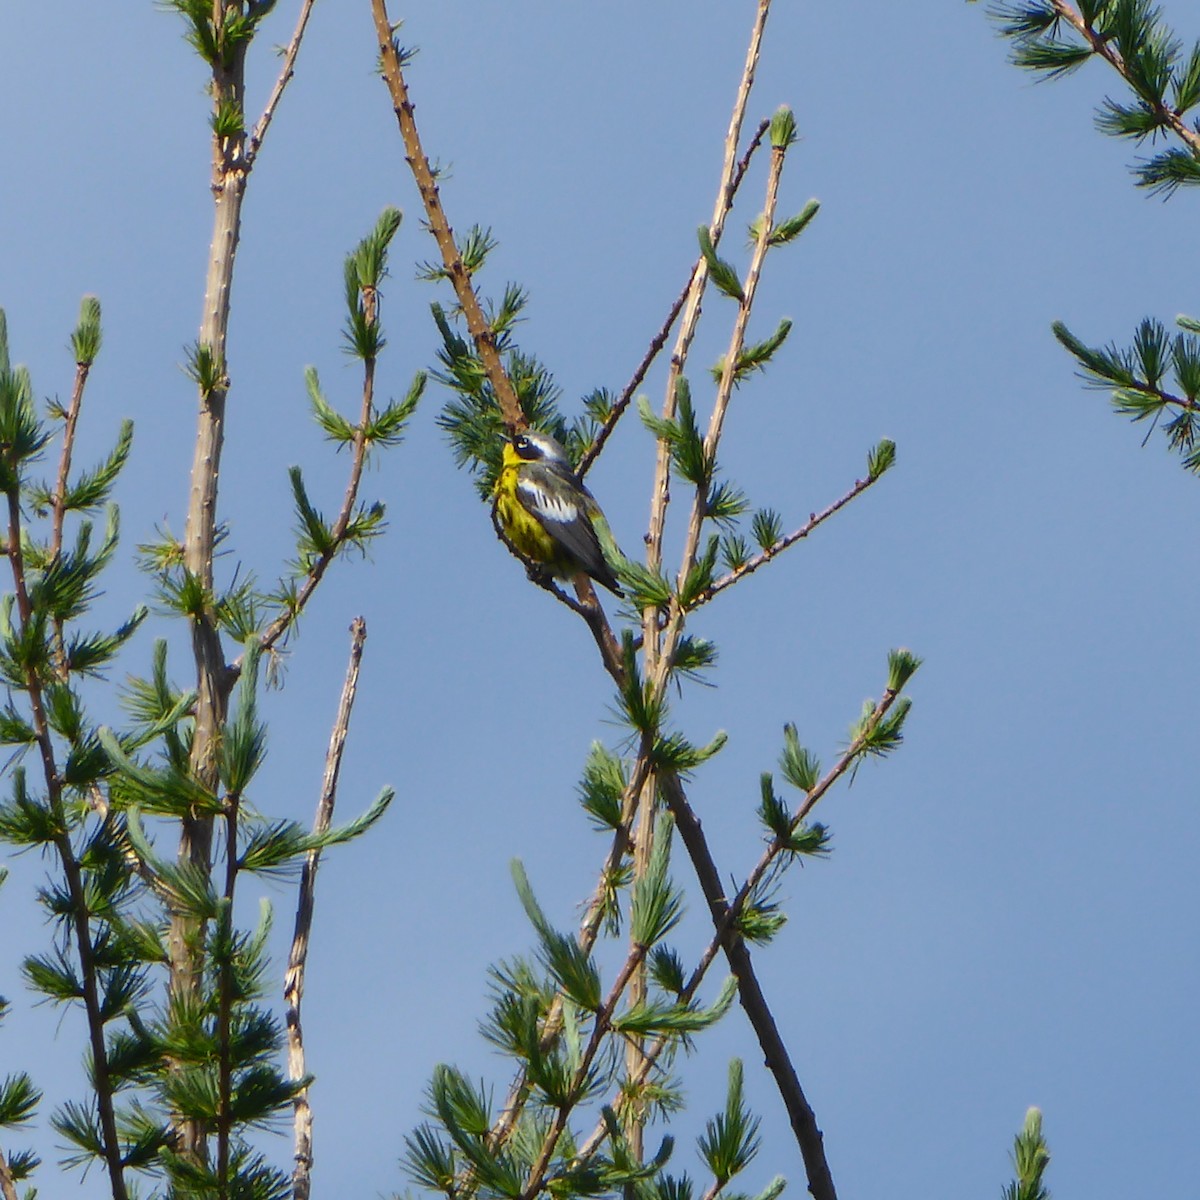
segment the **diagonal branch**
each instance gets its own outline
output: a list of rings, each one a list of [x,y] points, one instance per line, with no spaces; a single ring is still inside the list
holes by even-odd
[[[404,77],[402,53],[397,44],[384,0],[371,0],[383,78],[390,94],[406,151],[406,157],[424,206],[429,228],[441,252],[446,275],[452,285],[471,337],[494,392],[505,423],[512,428],[524,428],[525,422],[514,388],[501,362],[494,331],[485,317],[441,202],[436,176],[423,149]]]
[[[566,1127],[570,1114],[582,1093],[593,1064],[611,1027],[612,1016],[625,990],[644,961],[650,947],[634,942],[607,996],[594,1016],[592,1032],[582,1053],[568,1091],[571,1098],[568,1102],[558,1105],[537,1157],[530,1171],[520,1200],[533,1200],[543,1188],[545,1174],[554,1150]]]
[[[664,345],[697,280],[698,273],[706,270],[705,259],[700,255],[693,266],[687,283],[672,306],[664,322],[635,372],[617,400],[576,468],[577,474],[582,478],[596,459]],[[726,194],[725,210],[729,211],[752,158],[771,122],[764,120],[760,124],[738,166],[731,185]],[[723,231],[723,226],[713,234],[714,249],[718,244]]]
[[[253,165],[284,91],[294,75],[295,63],[315,0],[302,0],[296,27],[285,51],[282,67],[260,117],[247,141],[245,154],[247,170]]]
[[[1158,120],[1184,142],[1194,156],[1200,159],[1200,132],[1189,126],[1179,112],[1158,100],[1148,99],[1137,83],[1121,55],[1110,39],[1098,32],[1068,0],[1051,0],[1054,11],[1086,41],[1094,53],[1104,59],[1125,81],[1134,92],[1153,113]]]
[[[585,912],[577,939],[580,947],[587,953],[591,952],[599,935],[606,907],[606,882],[632,850],[630,831],[649,771],[649,758],[643,754],[638,759],[623,792],[620,823],[614,834],[609,853],[600,871],[600,879]],[[513,1132],[528,1096],[526,1085],[527,1071],[522,1066],[510,1086],[504,1106],[488,1133],[488,1146],[494,1151],[501,1148]],[[553,1001],[544,1021],[539,1044],[543,1050],[549,1050],[561,1029],[562,997],[561,991]]]
[[[677,775],[662,776],[661,788],[710,909],[716,932],[714,943],[719,944],[738,983],[739,1000],[757,1036],[766,1065],[774,1077],[804,1161],[810,1192],[815,1200],[836,1200],[836,1192],[824,1151],[823,1138],[755,972],[747,944],[734,927],[722,882],[700,823],[687,800]]]
[[[812,514],[805,524],[777,541],[735,569],[718,579],[701,592],[689,608],[689,613],[706,603],[718,594],[771,561],[793,545],[809,536],[814,530],[870,487],[879,479],[879,474],[859,480],[842,496],[820,512]]]
[[[367,434],[374,411],[374,384],[377,356],[373,353],[365,357],[360,418],[352,442],[350,471],[340,510],[329,534],[328,543],[310,564],[300,588],[284,609],[261,635],[260,646],[263,651],[270,651],[294,625],[331,564],[350,541],[349,533],[369,446]],[[364,293],[364,308],[367,325],[373,328],[378,322],[378,296],[374,288],[365,288]]]

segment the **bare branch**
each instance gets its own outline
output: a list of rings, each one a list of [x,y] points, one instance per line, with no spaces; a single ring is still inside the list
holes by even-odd
[[[697,273],[705,269],[704,257],[698,257],[687,283],[672,306],[661,328],[652,340],[649,348],[577,466],[577,474],[582,478],[596,459],[664,345],[696,282]],[[732,207],[734,198],[751,160],[769,126],[769,121],[761,121],[742,159],[739,163],[726,199],[726,212]],[[714,247],[719,244],[723,228],[713,234]]]
[[[704,443],[705,455],[714,461],[725,417],[732,395],[745,342],[745,335],[752,309],[762,268],[769,246],[777,202],[779,182],[786,154],[786,146],[773,147],[767,183],[765,204],[736,316]],[[708,494],[708,484],[706,480],[697,486],[691,507],[678,578],[680,589],[696,561]],[[683,628],[684,615],[677,596],[672,598],[670,615],[659,647],[657,687],[664,686],[678,640]]]
[[[784,551],[805,538],[828,519],[875,483],[881,477],[877,475],[859,480],[842,496],[820,512],[811,514],[808,522],[714,582],[711,586],[701,592],[695,602],[689,607],[690,612],[710,601],[713,597],[770,562]]]
[[[198,414],[183,545],[184,567],[210,598],[214,591],[213,562],[217,539],[218,488],[229,384],[226,349],[233,278],[248,170],[244,155],[245,133],[219,136],[215,129],[211,140],[213,223],[196,355],[208,365],[203,373],[197,368]],[[197,697],[189,765],[193,776],[213,791],[217,788],[220,731],[226,717],[234,675],[228,666],[215,616],[210,605],[192,619],[192,646],[195,663]],[[170,992],[177,996],[195,995],[201,986],[202,962],[196,919],[173,911],[169,928]],[[219,58],[212,64],[211,93],[214,114],[243,103],[246,43],[234,47],[227,61]],[[212,868],[213,821],[210,816],[182,816],[180,823],[179,858],[208,875]],[[181,1151],[195,1162],[204,1160],[208,1133],[201,1121],[181,1119],[176,1124]],[[214,20],[219,25],[232,0],[214,0]]]
[[[301,1018],[301,1006],[315,898],[315,881],[321,853],[315,848],[307,856],[300,879],[294,932],[283,992],[286,1008],[289,1078],[295,1082],[307,1075]],[[313,834],[325,834],[331,826],[341,763],[357,686],[366,634],[365,620],[359,617],[352,621],[350,658],[328,749],[321,793],[313,825]],[[308,1200],[311,1188],[312,1152],[312,1114],[306,1086],[294,1099],[294,1146],[293,1195],[296,1200]]]
[[[247,142],[245,155],[247,171],[252,167],[283,94],[294,75],[295,62],[315,0],[302,0],[301,8],[293,35],[285,51],[282,67],[261,115]]]
[[[734,182],[738,178],[737,149],[750,93],[755,77],[770,0],[759,0],[746,57],[726,137],[720,186],[709,231],[714,244],[718,242],[732,201]],[[708,276],[707,265],[700,264],[693,278],[669,367],[662,414],[665,420],[675,416],[677,383],[683,371],[699,317],[701,302]],[[647,537],[647,565],[654,572],[661,567],[663,535],[669,498],[670,458],[668,445],[661,438],[658,447]],[[658,632],[654,613],[647,613],[644,619],[643,637],[646,653],[646,674],[651,675],[657,666]]]

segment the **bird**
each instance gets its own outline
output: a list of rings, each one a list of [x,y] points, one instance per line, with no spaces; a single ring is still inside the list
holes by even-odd
[[[526,430],[513,434],[503,447],[502,466],[493,491],[493,520],[504,541],[526,559],[549,568],[554,577],[566,579],[582,572],[619,597],[624,595],[601,546],[601,532],[611,544],[611,535],[598,504],[574,471],[562,446],[548,434]]]

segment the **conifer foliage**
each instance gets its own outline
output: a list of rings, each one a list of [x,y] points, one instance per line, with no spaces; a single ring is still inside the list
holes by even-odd
[[[423,145],[406,76],[414,55],[397,40],[384,0],[372,0],[385,83],[438,255],[424,274],[453,293],[432,307],[441,344],[435,378],[450,394],[437,419],[484,502],[494,494],[505,438],[531,427],[560,441],[581,481],[602,452],[618,453],[613,434],[652,439],[656,462],[646,486],[652,511],[643,556],[626,556],[597,520],[597,534],[625,592],[612,623],[585,576],[562,588],[535,562],[525,562],[530,580],[583,620],[615,692],[613,707],[623,728],[616,745],[593,745],[578,788],[589,821],[608,840],[580,926],[566,931],[543,912],[522,869],[516,871],[517,887],[534,932],[534,953],[504,960],[492,972],[494,1002],[484,1035],[511,1059],[502,1103],[451,1065],[438,1067],[428,1087],[428,1119],[406,1141],[405,1166],[417,1185],[448,1198],[633,1195],[646,1200],[682,1200],[723,1195],[759,1153],[758,1120],[744,1105],[741,1062],[731,1064],[723,1112],[710,1121],[697,1146],[708,1177],[698,1182],[674,1165],[671,1133],[650,1134],[683,1108],[682,1057],[739,1000],[795,1134],[813,1197],[830,1200],[837,1195],[816,1118],[757,976],[750,949],[768,945],[786,922],[776,891],[789,865],[829,855],[829,829],[810,817],[816,805],[869,758],[887,756],[900,745],[911,702],[904,693],[920,659],[903,648],[890,653],[883,691],[867,702],[827,768],[787,725],[780,769],[791,792],[785,797],[766,773],[747,797],[747,818],[760,821],[764,847],[758,862],[739,872],[717,863],[688,795],[727,740],[721,731],[694,738],[675,715],[673,700],[685,683],[714,682],[718,647],[695,627],[708,605],[807,537],[880,480],[896,461],[896,446],[885,438],[866,451],[864,474],[797,524],[762,504],[723,468],[719,454],[725,421],[738,418],[744,393],[785,358],[794,325],[784,316],[761,326],[754,307],[764,271],[782,266],[819,211],[816,200],[783,210],[784,172],[798,139],[795,116],[784,106],[744,134],[770,0],[757,2],[711,221],[699,228],[691,277],[625,387],[597,386],[573,405],[565,400],[549,365],[516,338],[528,294],[518,283],[504,283],[490,300],[478,290],[497,238],[482,226],[457,239],[443,206],[442,181]],[[683,857],[712,920],[712,938],[701,954],[688,956],[673,938],[689,889],[679,876]],[[703,298],[724,328],[725,353],[697,368],[690,358]],[[762,198],[744,221],[748,250],[730,249],[729,221],[738,219],[748,178],[759,180]],[[683,547],[677,566],[666,565],[667,521]],[[784,1183],[773,1177],[758,1184],[761,1200],[773,1199]],[[658,406],[639,390],[653,378],[662,389]],[[710,979],[721,956],[729,969],[725,981]]]
[[[251,131],[243,113],[246,58],[274,2],[171,0],[211,81],[211,145],[197,150],[213,163],[214,230],[200,337],[186,352],[186,369],[197,390],[200,413],[185,535],[163,535],[139,548],[146,595],[116,627],[99,622],[94,605],[121,545],[114,489],[134,447],[132,424],[119,425],[105,454],[82,470],[76,463],[84,393],[102,346],[101,302],[86,296],[70,342],[76,369],[69,402],[39,411],[31,373],[15,363],[0,311],[0,487],[8,580],[0,605],[0,670],[8,698],[0,712],[0,743],[10,757],[0,809],[0,840],[11,849],[41,851],[50,875],[38,898],[52,935],[46,948],[25,958],[21,969],[28,991],[58,1006],[82,1009],[87,1036],[79,1092],[48,1114],[70,1168],[103,1170],[113,1200],[136,1196],[263,1200],[307,1193],[310,1154],[288,1171],[266,1156],[254,1134],[308,1103],[298,1012],[312,904],[312,877],[321,851],[364,834],[387,810],[390,788],[347,824],[332,821],[337,774],[365,630],[359,620],[317,820],[311,830],[270,813],[271,794],[259,775],[272,744],[262,706],[265,675],[277,675],[282,645],[332,562],[366,545],[383,530],[383,505],[361,501],[358,488],[367,458],[398,443],[425,386],[420,372],[403,399],[381,405],[374,398],[374,369],[384,345],[378,291],[401,215],[390,208],[345,260],[346,347],[362,368],[362,402],[356,418],[343,416],[326,398],[313,371],[307,378],[313,416],[331,443],[349,448],[349,476],[336,518],[321,515],[298,469],[278,484],[296,508],[296,542],[282,551],[277,582],[265,584],[236,560],[236,521],[219,516],[217,486],[230,384],[225,350],[242,199],[260,146],[292,73],[312,2],[306,0],[266,107]],[[265,951],[273,914],[265,906],[250,928],[239,924],[239,883],[249,876],[298,875],[303,882],[289,973],[287,1060],[278,975]],[[40,1096],[30,1074],[18,1071],[0,1080],[0,1197],[15,1200],[40,1163],[7,1141],[35,1116]],[[183,637],[139,638],[150,609],[177,621]],[[123,686],[109,682],[117,657],[134,672]],[[234,554],[225,575],[214,564],[216,546]]]
[[[293,76],[314,0],[297,0],[297,21],[254,124],[245,112],[247,72],[276,0],[166,0],[207,76],[213,225],[197,340],[184,353],[198,411],[184,532],[138,546],[145,593],[116,624],[101,621],[95,603],[122,543],[114,493],[135,441],[127,422],[86,469],[76,463],[85,390],[103,344],[100,301],[85,297],[71,341],[75,370],[69,403],[39,411],[30,371],[14,364],[0,312],[0,540],[9,575],[0,604],[0,744],[11,757],[0,797],[0,843],[43,854],[48,943],[21,964],[29,993],[84,1015],[79,1092],[47,1114],[73,1169],[102,1172],[113,1200],[149,1195],[176,1200],[307,1200],[313,1190],[312,1120],[300,1014],[319,855],[368,832],[391,803],[387,787],[351,821],[334,822],[337,783],[366,635],[358,619],[312,828],[274,814],[262,769],[280,736],[269,729],[267,683],[280,681],[280,653],[333,563],[362,552],[384,531],[384,506],[359,494],[367,461],[399,443],[426,387],[419,371],[400,400],[376,402],[376,371],[386,344],[379,296],[401,215],[389,207],[345,259],[343,343],[362,379],[356,412],[342,412],[311,368],[304,378],[315,424],[348,461],[345,489],[330,517],[298,467],[278,484],[294,510],[295,538],[271,568],[238,563],[236,514],[222,514],[218,482],[226,436],[236,435],[228,323],[244,199],[261,149]],[[798,144],[797,121],[786,105],[747,127],[770,0],[757,0],[711,219],[697,230],[694,268],[629,382],[566,403],[549,366],[515,337],[528,296],[514,283],[481,300],[476,288],[496,239],[481,226],[456,239],[416,125],[405,74],[413,56],[400,45],[383,0],[361,0],[374,16],[380,70],[438,254],[422,273],[453,293],[432,306],[437,380],[447,397],[437,418],[482,500],[492,496],[505,437],[531,427],[561,440],[581,481],[616,434],[646,439],[654,454],[644,555],[627,557],[597,529],[626,595],[612,622],[585,576],[565,589],[529,562],[531,580],[583,622],[611,686],[620,735],[592,748],[580,771],[578,801],[602,843],[582,921],[568,923],[545,910],[520,862],[511,874],[531,930],[529,950],[495,962],[482,1034],[506,1059],[501,1095],[447,1062],[426,1084],[426,1119],[396,1144],[410,1182],[447,1200],[615,1197],[625,1200],[777,1200],[784,1179],[759,1174],[761,1118],[749,1108],[743,1059],[735,1056],[694,1145],[703,1178],[678,1165],[670,1124],[684,1107],[687,1057],[740,1004],[754,1062],[765,1062],[796,1141],[813,1200],[837,1197],[818,1121],[755,965],[786,923],[779,885],[790,867],[829,858],[833,841],[815,807],[904,742],[917,655],[880,649],[880,677],[840,743],[820,756],[783,717],[777,769],[749,780],[741,803],[762,844],[755,862],[719,863],[691,802],[726,734],[688,731],[677,700],[686,687],[715,681],[719,650],[703,625],[706,611],[877,485],[897,461],[890,439],[854,450],[859,476],[797,517],[757,502],[721,461],[722,434],[751,388],[780,370],[796,330],[787,316],[758,317],[759,281],[801,246],[819,209],[813,199],[787,208],[785,169]],[[0,1200],[31,1199],[39,1161],[19,1144],[42,1099],[30,1070],[0,1077]],[[299,876],[295,924],[280,1004],[268,950],[269,908],[247,924],[241,902],[248,876]],[[1190,388],[1195,354],[1148,333],[1143,357],[1096,356],[1095,373],[1148,371],[1150,346]],[[1017,1144],[1020,1200],[1042,1200],[1040,1127],[1028,1124]],[[1187,97],[1186,70],[1163,48],[1140,59],[1125,57]],[[291,1111],[296,1148],[287,1170],[256,1135]],[[691,358],[704,299],[725,351],[699,366]],[[708,911],[703,942],[689,949],[679,935],[689,899]],[[1045,33],[1032,7],[1011,34],[1030,46]],[[153,643],[144,630],[151,610],[173,624]],[[117,661],[132,673],[121,687],[109,682]],[[728,235],[735,211],[747,238]]]
[[[1045,77],[1059,77],[1097,59],[1116,73],[1125,94],[1121,99],[1106,97],[1096,110],[1096,126],[1102,133],[1153,149],[1131,167],[1137,186],[1166,198],[1200,184],[1200,39],[1189,45],[1169,23],[1162,9],[1148,0],[998,0],[990,10],[1002,34],[1011,41],[1013,62]],[[1148,317],[1139,324],[1130,345],[1088,345],[1058,320],[1053,326],[1054,335],[1075,358],[1085,384],[1109,392],[1116,411],[1138,422],[1161,428],[1170,449],[1179,455],[1186,470],[1200,475],[1200,320],[1180,314],[1173,332],[1162,321]]]

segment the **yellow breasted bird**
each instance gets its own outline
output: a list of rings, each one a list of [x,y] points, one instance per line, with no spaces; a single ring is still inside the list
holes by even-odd
[[[599,529],[611,543],[605,519],[596,501],[574,472],[562,446],[555,439],[543,433],[524,431],[513,436],[503,449],[502,467],[493,492],[493,518],[508,543],[527,559],[546,565],[557,578],[569,578],[581,571],[620,597],[623,593],[602,549]]]

